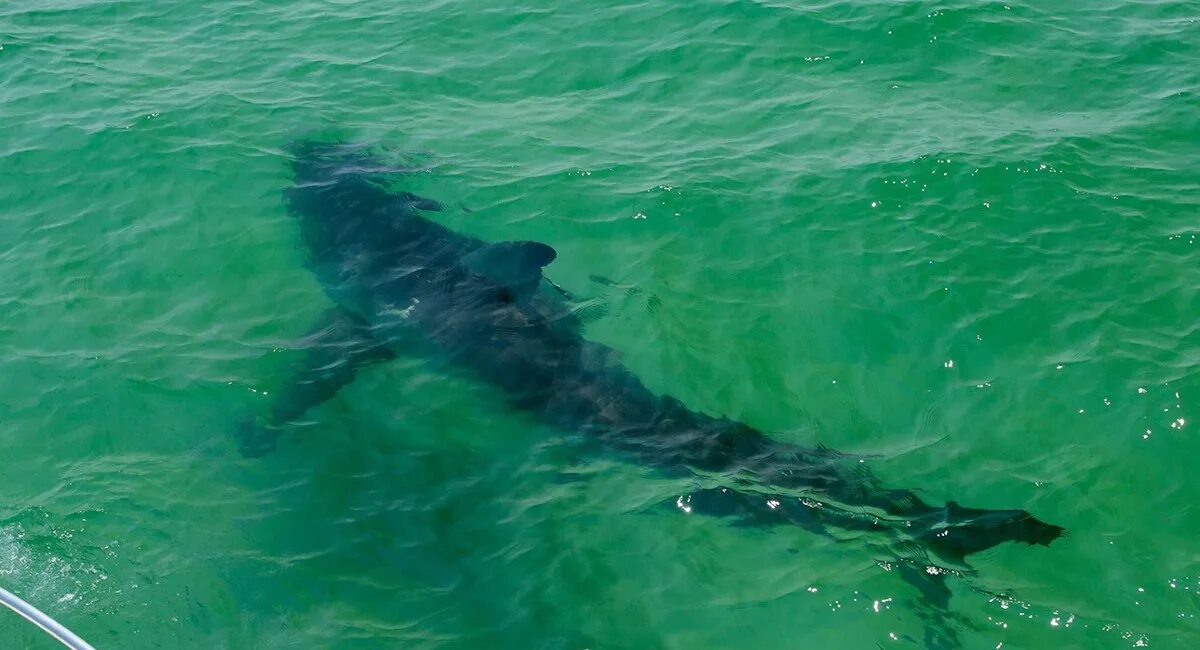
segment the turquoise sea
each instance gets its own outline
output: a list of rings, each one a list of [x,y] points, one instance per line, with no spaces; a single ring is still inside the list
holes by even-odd
[[[1200,5],[1190,1],[792,0],[427,0],[0,0],[0,584],[50,613],[99,648],[522,648],[922,648],[937,625],[961,648],[1200,648]],[[876,547],[787,528],[741,528],[667,507],[689,484],[575,445],[569,437],[508,406],[495,389],[415,356],[373,368],[287,433],[273,454],[243,459],[230,432],[245,414],[262,410],[302,354],[295,345],[330,303],[305,265],[297,230],[281,199],[291,180],[285,145],[309,133],[375,145],[421,164],[413,191],[448,204],[436,220],[484,240],[542,240],[559,252],[546,274],[576,297],[588,338],[612,346],[648,385],[698,410],[743,421],[784,441],[865,455],[874,475],[934,502],[1028,510],[1070,532],[1048,548],[1009,544],[970,557],[973,572],[949,579],[950,604],[937,614]],[[55,648],[39,630],[0,609],[0,649]]]

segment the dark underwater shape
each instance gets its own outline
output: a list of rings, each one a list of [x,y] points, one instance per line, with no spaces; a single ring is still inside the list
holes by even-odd
[[[556,257],[552,247],[536,242],[489,243],[457,233],[421,215],[442,208],[438,202],[385,188],[389,178],[402,177],[405,170],[388,168],[360,146],[304,141],[290,147],[295,185],[286,191],[287,208],[297,218],[311,268],[336,306],[310,337],[307,364],[288,388],[278,392],[268,415],[243,423],[242,451],[252,456],[272,449],[281,426],[335,394],[362,366],[394,357],[393,351],[421,346],[504,391],[513,406],[535,414],[562,430],[580,433],[629,458],[667,473],[700,475],[722,487],[698,490],[676,503],[685,511],[725,517],[746,525],[795,524],[814,531],[868,531],[901,543],[915,541],[951,562],[1007,541],[1047,545],[1065,532],[1062,528],[1040,521],[1024,510],[977,510],[951,502],[941,507],[927,504],[911,491],[884,488],[859,465],[834,451],[785,445],[742,423],[694,412],[670,396],[654,394],[618,362],[614,350],[582,338],[581,325],[541,272]]]

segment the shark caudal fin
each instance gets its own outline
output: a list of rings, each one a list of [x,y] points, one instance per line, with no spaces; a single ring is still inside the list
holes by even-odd
[[[927,516],[936,517],[941,521],[929,521],[925,531],[918,537],[938,552],[952,559],[961,560],[966,556],[1006,542],[1020,542],[1025,544],[1046,546],[1066,533],[1064,528],[1041,521],[1025,510],[995,510],[968,508],[949,501],[944,507]]]

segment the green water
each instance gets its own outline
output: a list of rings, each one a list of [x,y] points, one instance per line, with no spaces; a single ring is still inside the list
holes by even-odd
[[[290,180],[282,145],[313,131],[411,152],[431,168],[412,190],[453,205],[438,220],[483,239],[540,239],[560,252],[547,275],[586,302],[587,336],[616,348],[647,384],[705,412],[736,418],[791,442],[872,455],[870,468],[889,484],[978,507],[1024,508],[1070,531],[1050,548],[1008,545],[971,557],[976,574],[949,582],[953,597],[943,619],[965,648],[1200,648],[1200,492],[1195,473],[1200,437],[1200,8],[1194,2],[773,1],[424,2],[5,0],[0,9],[0,581],[102,648],[921,648],[930,622],[924,595],[897,576],[868,542],[837,542],[796,529],[750,530],[660,507],[690,486],[573,446],[531,416],[511,411],[493,390],[413,356],[371,369],[259,459],[241,459],[229,432],[245,414],[263,409],[300,355],[292,346],[329,302],[304,266],[296,230],[280,199]],[[53,648],[33,627],[0,610],[0,648]]]

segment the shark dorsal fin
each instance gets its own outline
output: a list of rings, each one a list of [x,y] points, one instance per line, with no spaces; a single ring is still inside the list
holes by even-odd
[[[509,241],[485,245],[463,257],[463,263],[470,271],[488,279],[506,289],[514,301],[526,300],[534,294],[542,277],[542,268],[554,260],[557,254],[553,248],[543,243],[531,241]]]

